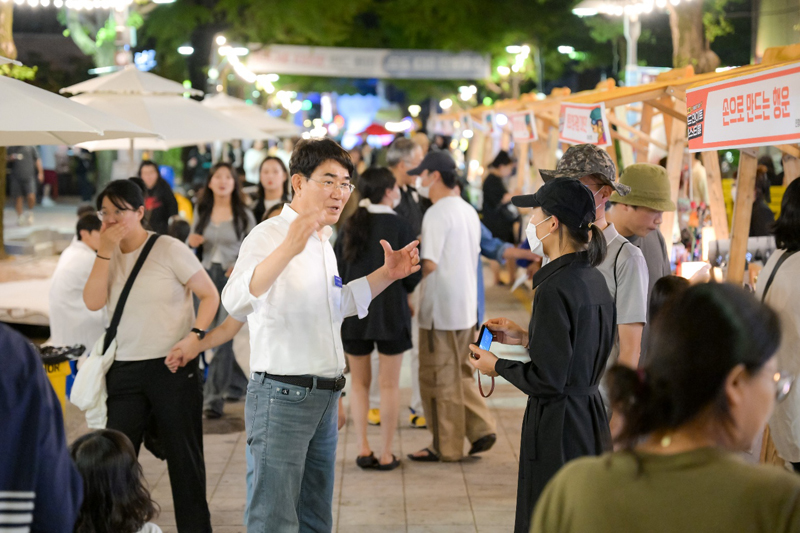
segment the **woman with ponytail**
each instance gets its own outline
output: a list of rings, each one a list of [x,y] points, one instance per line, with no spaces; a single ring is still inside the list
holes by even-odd
[[[595,224],[595,202],[592,192],[576,179],[555,179],[543,185],[536,194],[513,197],[512,202],[519,207],[534,208],[526,231],[532,251],[551,260],[533,276],[534,299],[532,316],[527,330],[505,318],[491,319],[485,323],[497,343],[525,346],[532,360],[526,363],[498,358],[492,353],[471,345],[473,356],[472,363],[482,374],[503,377],[529,396],[522,428],[515,533],[528,533],[533,509],[545,485],[566,462],[582,456],[598,455],[612,448],[608,420],[598,386],[613,344],[616,316],[615,305],[603,276],[596,268],[606,257],[606,244],[602,232]]]
[[[345,318],[342,327],[342,341],[351,373],[351,415],[359,437],[360,449],[356,462],[359,467],[367,469],[392,470],[400,464],[392,452],[392,442],[397,423],[399,408],[399,378],[403,352],[412,348],[411,311],[408,304],[408,297],[422,278],[421,270],[402,280],[395,282],[373,300],[367,317],[361,320],[356,317]],[[344,284],[373,272],[384,264],[384,244],[388,243],[394,249],[400,249],[416,239],[409,222],[395,213],[394,209],[400,203],[401,193],[392,172],[386,168],[372,167],[359,176],[358,188],[361,198],[357,209],[344,225],[335,247],[340,275]],[[371,450],[366,434],[371,374],[370,355],[376,347],[379,353],[380,399],[382,446],[380,454],[377,458]]]
[[[613,409],[623,416],[623,428],[618,440],[623,449],[603,457],[577,460],[564,467],[546,488],[534,515],[532,532],[581,533],[741,532],[787,533],[800,531],[800,478],[779,467],[747,464],[736,453],[748,451],[764,428],[776,404],[790,393],[793,378],[781,372],[776,355],[781,339],[780,321],[777,314],[741,288],[725,284],[693,285],[669,302],[653,323],[651,350],[645,366],[638,371],[619,365],[608,371]]]

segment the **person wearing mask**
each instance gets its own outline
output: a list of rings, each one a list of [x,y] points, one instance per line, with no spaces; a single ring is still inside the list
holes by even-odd
[[[503,377],[529,396],[523,423],[515,527],[515,533],[528,533],[534,507],[546,484],[566,462],[581,456],[599,455],[612,447],[606,411],[599,390],[599,384],[614,340],[615,306],[602,275],[596,268],[606,256],[606,244],[601,230],[595,224],[595,203],[591,190],[574,179],[556,179],[544,184],[535,194],[513,197],[514,206],[534,209],[526,233],[533,252],[551,259],[533,277],[534,298],[532,316],[527,330],[505,318],[490,319],[485,324],[500,344],[527,346],[530,362],[499,359],[492,353],[471,345],[472,363],[482,374]]]
[[[245,179],[248,184],[259,184],[260,180],[260,168],[262,163],[268,155],[267,151],[262,140],[256,140],[250,148],[245,151],[243,159],[243,164],[245,175]]]
[[[138,455],[146,425],[153,419],[167,462],[178,530],[182,533],[211,532],[210,516],[206,499],[206,482],[202,435],[202,398],[201,375],[196,359],[174,373],[170,371],[167,355],[174,344],[183,338],[188,343],[198,343],[216,315],[219,299],[216,287],[192,251],[184,243],[165,235],[158,236],[141,226],[145,211],[142,190],[130,180],[116,180],[108,184],[97,200],[98,213],[103,223],[100,234],[100,243],[92,271],[83,292],[83,300],[89,310],[98,310],[107,305],[110,312],[115,310],[124,286],[146,244],[152,247],[137,276],[125,304],[114,340],[116,344],[115,359],[106,375],[107,399],[107,428],[121,431],[131,440]],[[199,300],[196,319],[192,299],[193,293]]]
[[[0,351],[4,367],[0,375],[0,480],[0,531],[21,531],[59,533],[72,533],[83,499],[82,478],[70,459],[66,443],[62,407],[47,377],[39,354],[31,342],[5,324],[0,324]]]
[[[280,203],[286,203],[290,201],[289,182],[288,172],[284,163],[279,157],[274,156],[270,156],[263,159],[258,170],[258,192],[255,204],[253,206],[253,215],[256,223],[260,223],[264,217],[265,213],[274,206]]]
[[[630,189],[625,197],[615,191],[607,200],[611,207],[606,213],[606,222],[613,224],[617,232],[642,252],[648,270],[647,299],[648,303],[654,285],[659,279],[672,274],[667,246],[659,228],[665,211],[675,211],[676,205],[672,199],[669,179],[664,168],[654,164],[639,163],[628,166],[620,176],[618,183]],[[640,361],[647,357],[644,348],[647,344],[648,327],[645,323],[642,334]]]
[[[603,275],[616,306],[617,314],[616,319],[617,325],[616,340],[609,361],[609,366],[619,362],[633,368],[637,368],[642,348],[642,334],[647,318],[649,276],[646,262],[641,250],[629,242],[606,217],[606,206],[613,193],[626,198],[631,188],[616,181],[616,171],[614,163],[608,153],[603,149],[591,144],[572,145],[564,154],[555,170],[540,170],[544,182],[559,178],[577,179],[593,192],[596,208],[594,225],[602,231],[607,244],[607,252],[605,258],[597,267]],[[605,386],[601,383],[601,392],[606,393]]]
[[[800,374],[800,296],[800,286],[797,281],[800,273],[800,218],[800,180],[796,179],[789,184],[782,199],[781,213],[773,228],[778,252],[772,254],[758,277],[756,288],[756,296],[776,311],[780,319],[783,333],[776,357],[777,363],[780,368],[795,375]],[[771,436],[780,457],[791,463],[795,471],[800,473],[800,394],[796,391],[792,391],[785,402],[777,406],[769,422]]]
[[[102,224],[96,214],[87,214],[79,218],[76,227],[76,238],[61,254],[52,277],[49,295],[49,318],[51,335],[50,343],[55,346],[70,346],[80,344],[85,346],[87,355],[104,332],[107,324],[106,310],[90,311],[83,302],[82,294],[95,261],[96,253],[100,243],[100,231]]]
[[[422,197],[429,198],[434,205],[427,210],[423,219],[421,239],[424,281],[420,301],[419,317],[420,386],[427,423],[432,439],[432,445],[408,456],[411,460],[427,462],[461,460],[464,456],[464,438],[471,442],[470,455],[488,451],[496,441],[496,425],[484,399],[479,395],[474,382],[474,371],[468,361],[468,347],[474,336],[477,317],[477,273],[480,249],[480,221],[474,208],[462,199],[459,192],[455,163],[447,152],[432,151],[409,174],[419,176],[417,190]]]
[[[9,193],[11,199],[14,203],[17,216],[17,226],[32,225],[34,220],[33,209],[36,204],[36,195],[38,184],[44,183],[44,170],[36,146],[11,146],[7,150]],[[23,209],[26,200],[28,210],[26,214]]]
[[[178,205],[172,190],[168,183],[160,175],[158,166],[153,161],[144,161],[140,164],[138,175],[145,187],[144,194],[145,219],[151,230],[160,235],[167,235],[169,227],[169,221],[171,217],[178,214]]]
[[[228,163],[218,163],[211,168],[208,180],[198,194],[198,202],[192,230],[186,243],[196,250],[204,268],[220,293],[223,289],[233,268],[243,240],[255,224],[253,214],[246,208],[235,169]],[[204,414],[206,418],[214,419],[223,417],[225,398],[240,399],[245,395],[248,379],[236,360],[232,341],[216,349],[207,374],[204,389]],[[228,314],[221,305],[211,326],[220,325]]]
[[[397,423],[399,404],[399,379],[403,353],[412,348],[411,315],[408,303],[409,295],[422,278],[420,271],[400,281],[395,282],[371,303],[369,316],[361,320],[354,317],[345,319],[342,326],[342,340],[353,382],[351,396],[351,412],[360,442],[360,451],[356,461],[357,465],[366,469],[391,470],[400,465],[399,461],[392,453],[393,438]],[[408,222],[398,216],[394,210],[401,200],[400,190],[392,173],[384,167],[375,167],[366,170],[359,178],[359,189],[362,199],[356,212],[346,223],[335,247],[340,273],[345,284],[380,268],[384,259],[384,252],[381,242],[388,242],[394,250],[402,248],[416,239]],[[379,355],[379,369],[382,446],[378,458],[371,451],[367,437],[367,413],[369,406],[369,392],[372,375],[370,355],[377,348]]]
[[[408,171],[419,166],[424,156],[422,148],[409,139],[402,137],[392,142],[386,153],[387,164],[400,188],[401,201],[394,209],[397,214],[410,224],[413,235],[418,237],[421,233],[423,213],[419,195],[414,187],[417,177],[409,175]],[[419,384],[419,324],[417,311],[419,307],[420,291],[416,290],[409,295],[409,305],[412,311],[412,348],[405,354],[411,369],[411,395],[409,409],[409,423],[413,428],[424,429],[427,423],[424,413]],[[378,388],[374,385],[370,392],[370,403],[369,422],[380,424],[380,413],[377,407],[379,400]],[[378,381],[377,375],[373,374],[373,384]]]
[[[222,298],[227,311],[235,317],[247,317],[251,335],[251,373],[245,411],[247,438],[254,460],[254,481],[247,529],[275,533],[306,531],[329,531],[333,529],[332,506],[337,440],[338,400],[345,383],[341,327],[344,318],[351,315],[367,316],[369,303],[394,282],[420,270],[416,241],[395,252],[384,242],[384,265],[367,276],[344,284],[338,272],[335,255],[329,241],[332,231],[329,226],[335,224],[352,190],[353,165],[347,153],[333,139],[300,140],[291,156],[290,171],[294,197],[280,215],[257,226],[246,238]]]
[[[519,241],[515,232],[515,225],[519,220],[519,214],[511,204],[512,193],[509,192],[506,186],[507,180],[511,177],[515,164],[508,152],[501,150],[489,165],[489,172],[482,185],[483,195],[483,224],[487,226],[494,237],[513,244]],[[492,270],[494,274],[496,285],[504,285],[500,277],[500,268],[498,263],[492,263]],[[516,264],[509,262],[509,283],[513,283]]]
[[[129,438],[123,432],[107,429],[91,432],[77,439],[70,447],[70,454],[84,481],[84,499],[73,533],[97,533],[102,531],[120,533],[162,533],[162,529],[150,521],[158,514],[157,504],[151,499],[141,466],[138,462],[136,452]]]
[[[537,505],[531,531],[535,533],[607,533],[623,531],[632,533],[752,531],[787,532],[800,531],[800,478],[780,468],[745,464],[737,455],[748,450],[762,431],[776,403],[790,394],[792,378],[782,373],[775,354],[781,338],[780,323],[776,314],[741,288],[727,284],[700,284],[688,288],[653,325],[653,352],[639,372],[620,364],[609,372],[614,410],[623,413],[624,426],[618,442],[624,449],[601,457],[580,459],[567,464],[549,484]]]

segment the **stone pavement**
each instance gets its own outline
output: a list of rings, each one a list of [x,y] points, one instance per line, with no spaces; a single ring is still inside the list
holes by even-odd
[[[488,402],[498,422],[498,440],[493,449],[477,458],[470,458],[458,463],[414,463],[405,456],[431,444],[428,430],[412,429],[407,425],[407,411],[401,414],[393,452],[403,461],[401,467],[391,472],[363,471],[354,464],[359,447],[351,420],[340,433],[333,507],[335,531],[346,533],[429,533],[497,533],[513,531],[520,433],[526,396],[502,379],[498,379],[497,388]],[[240,402],[226,404],[226,417],[219,421],[206,421],[204,438],[207,475],[207,491],[214,531],[218,533],[246,532],[242,520],[245,503],[245,434],[240,430],[244,404]],[[176,532],[169,479],[165,464],[143,449],[140,459],[154,499],[161,506],[161,513],[155,521],[167,533]],[[487,287],[487,317],[504,316],[526,325],[529,315],[522,303],[504,288]],[[87,430],[81,413],[70,405],[67,414],[67,434],[69,443]],[[408,364],[404,364],[401,380],[401,405],[406,405],[410,396],[410,373]],[[246,329],[234,343],[240,361],[248,350]],[[369,427],[368,434],[374,450],[380,446],[379,427]],[[511,349],[501,355],[520,359],[520,351]],[[222,435],[212,432],[231,431]],[[487,386],[490,378],[483,377]],[[526,296],[518,294],[524,302]]]

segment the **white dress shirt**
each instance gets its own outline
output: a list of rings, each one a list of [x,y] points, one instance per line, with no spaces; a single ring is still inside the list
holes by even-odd
[[[49,314],[51,333],[50,343],[55,346],[68,346],[82,343],[88,353],[103,333],[107,324],[106,308],[96,311],[90,311],[86,306],[83,299],[83,291],[94,264],[96,255],[94,251],[82,241],[75,239],[61,254],[52,278],[49,296]]]
[[[222,303],[230,315],[243,321],[246,316],[250,331],[251,353],[251,371],[280,375],[310,375],[328,378],[338,377],[344,372],[345,361],[341,338],[341,326],[344,318],[357,314],[361,319],[367,315],[372,293],[366,278],[357,279],[341,287],[336,287],[336,279],[341,286],[335,254],[329,241],[332,231],[330,227],[324,227],[321,237],[314,233],[309,239],[304,250],[291,260],[269,289],[259,297],[252,296],[249,287],[255,268],[286,239],[290,224],[299,216],[288,204],[279,215],[260,224],[245,238],[232,274],[222,294]]]

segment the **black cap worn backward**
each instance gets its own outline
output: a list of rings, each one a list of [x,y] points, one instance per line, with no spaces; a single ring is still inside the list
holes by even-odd
[[[547,182],[556,178],[566,178],[579,179],[588,175],[594,175],[610,186],[621,196],[627,195],[631,188],[614,180],[616,176],[615,165],[608,153],[603,148],[590,144],[580,144],[572,146],[564,153],[555,170],[540,170],[543,181]]]
[[[512,202],[516,207],[531,208],[540,207],[549,214],[554,216],[563,224],[573,230],[586,230],[595,219],[595,206],[594,197],[590,189],[575,179],[555,179],[546,183],[534,194],[516,196],[512,198]]]
[[[432,151],[426,155],[418,167],[407,171],[407,174],[415,176],[421,174],[424,170],[433,171],[437,171],[441,172],[446,171],[454,172],[456,169],[456,165],[454,159],[447,152],[441,151]]]

